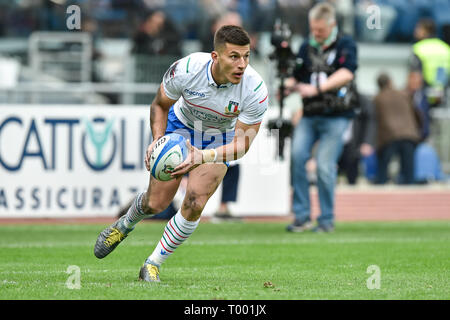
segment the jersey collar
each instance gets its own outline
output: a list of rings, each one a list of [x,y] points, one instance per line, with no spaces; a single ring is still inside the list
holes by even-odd
[[[208,61],[206,68],[206,74],[209,86],[212,86],[218,89],[227,88],[231,86],[232,84],[231,82],[225,83],[227,84],[222,84],[218,85],[214,80],[212,74],[212,69],[213,61],[212,59]]]

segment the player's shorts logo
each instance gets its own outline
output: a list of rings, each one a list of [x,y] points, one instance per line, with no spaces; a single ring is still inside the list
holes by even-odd
[[[225,107],[225,114],[228,115],[239,115],[240,112],[239,107],[239,103],[234,101],[232,101],[230,100],[228,105],[229,106]]]

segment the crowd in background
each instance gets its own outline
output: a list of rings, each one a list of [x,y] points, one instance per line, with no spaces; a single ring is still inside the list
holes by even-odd
[[[252,33],[271,31],[276,17],[282,17],[290,26],[294,33],[305,37],[308,33],[307,11],[318,1],[310,0],[77,0],[22,0],[12,1],[0,0],[0,37],[26,37],[36,30],[44,30],[59,31],[66,30],[67,7],[72,4],[78,5],[81,9],[83,20],[95,21],[97,25],[95,32],[97,37],[114,38],[131,38],[148,15],[149,11],[161,10],[173,24],[174,29],[182,39],[201,39],[208,36],[209,27],[212,21],[227,11],[237,12],[241,16],[245,29]],[[356,41],[389,42],[414,42],[413,31],[418,20],[425,17],[432,18],[436,23],[438,37],[448,37],[448,30],[450,23],[450,0],[328,0],[336,6],[338,21],[340,28],[354,37]],[[376,4],[382,16],[383,27],[375,31],[365,28],[368,14],[377,13],[369,7]]]

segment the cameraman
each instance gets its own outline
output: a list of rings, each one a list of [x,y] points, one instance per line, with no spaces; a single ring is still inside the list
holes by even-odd
[[[293,189],[293,203],[292,208],[295,215],[295,221],[286,227],[288,232],[301,232],[307,230],[318,232],[329,232],[334,231],[334,192],[337,176],[337,163],[343,148],[343,135],[354,114],[352,109],[358,103],[353,99],[357,96],[353,84],[354,74],[357,67],[357,51],[355,42],[348,36],[342,36],[338,34],[334,7],[327,3],[319,3],[312,8],[309,13],[310,38],[301,45],[297,58],[297,64],[292,77],[286,80],[286,95],[296,91],[301,95],[303,102],[303,108],[293,120],[295,128],[292,139],[291,168],[291,181]],[[310,215],[311,211],[309,192],[309,185],[305,165],[311,156],[311,150],[317,140],[317,183],[321,215],[317,218],[318,225],[313,228]]]

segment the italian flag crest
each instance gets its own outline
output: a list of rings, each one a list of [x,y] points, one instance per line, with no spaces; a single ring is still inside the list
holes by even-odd
[[[227,107],[225,107],[225,113],[228,114],[236,114],[236,115],[240,113],[239,107],[239,103],[233,101],[229,101],[229,103]]]

